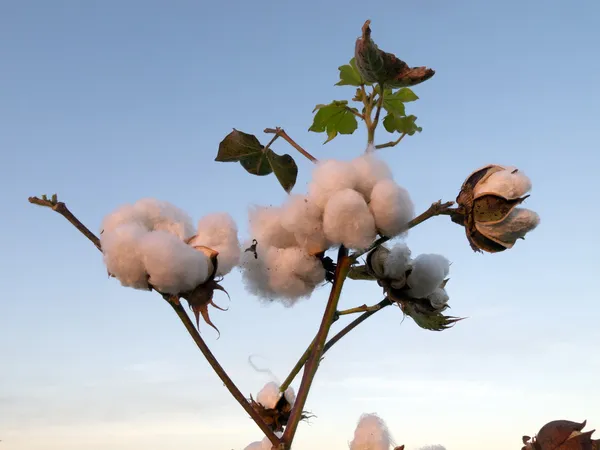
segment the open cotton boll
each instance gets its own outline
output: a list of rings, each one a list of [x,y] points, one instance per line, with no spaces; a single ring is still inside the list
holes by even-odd
[[[144,198],[136,202],[133,206],[137,216],[141,218],[150,230],[163,230],[168,232],[177,236],[182,240],[186,240],[190,238],[194,235],[194,229],[192,221],[189,215],[184,211],[170,203],[152,198]]]
[[[357,179],[356,190],[362,194],[368,202],[374,187],[379,181],[386,180],[392,180],[393,176],[391,171],[387,164],[372,154],[365,154],[351,161],[350,163],[354,168],[357,174]]]
[[[294,234],[285,229],[282,225],[282,209],[278,207],[272,207],[256,206],[250,208],[249,215],[249,222],[252,238],[257,240],[259,245],[265,247],[271,246],[279,248],[287,248],[296,245]]]
[[[256,259],[252,252],[242,252],[240,256],[240,268],[242,272],[242,276],[245,287],[251,294],[263,298],[270,298],[276,295],[269,286],[269,275],[265,261],[264,256],[268,249],[261,246]],[[250,247],[251,243],[247,241],[244,245],[245,248]]]
[[[449,296],[445,289],[438,287],[434,292],[426,297],[430,302],[432,307],[436,309],[440,309],[447,305],[449,300]]]
[[[204,253],[194,249],[169,232],[162,230],[145,234],[140,241],[140,250],[143,255],[144,266],[149,276],[149,283],[162,293],[175,294],[191,291],[199,285],[206,281],[212,269],[209,259]]]
[[[149,289],[147,275],[140,249],[140,239],[149,232],[139,223],[125,223],[101,235],[100,240],[105,263],[108,271],[120,281],[122,285],[139,289]]]
[[[532,189],[532,183],[528,176],[523,172],[514,167],[509,167],[501,166],[505,170],[500,170],[493,173],[475,186],[474,193],[476,198],[487,194],[500,195],[505,198],[510,199],[514,199],[523,196]]]
[[[101,226],[101,235],[110,233],[118,227],[124,224],[133,223],[137,223],[141,225],[145,225],[143,220],[133,206],[134,205],[126,204],[119,207],[109,214],[104,217]],[[151,228],[146,227],[148,231]]]
[[[318,163],[313,171],[311,181],[308,188],[309,196],[310,201],[314,202],[319,208],[323,209],[328,201],[335,193],[345,189],[354,189],[358,181],[358,176],[353,166],[349,162],[334,160],[326,160]]]
[[[410,288],[408,294],[415,298],[423,298],[433,293],[441,284],[448,274],[450,263],[444,256],[436,254],[420,254],[412,263],[412,271],[408,277],[407,283]]]
[[[384,421],[375,414],[363,414],[360,419],[355,431],[353,440],[350,444],[350,450],[388,450],[392,444],[392,439]]]
[[[310,201],[306,195],[298,195],[296,194],[291,196],[282,208],[281,224],[285,229],[294,234],[297,244],[312,254],[315,254],[325,250],[329,247],[328,243],[323,231],[322,220],[323,211],[314,203]]]
[[[393,246],[384,262],[384,273],[385,277],[393,279],[402,279],[405,275],[410,266],[411,257],[411,251],[405,243],[397,243],[394,247]]]
[[[195,237],[188,243],[192,246],[204,246],[213,249],[219,253],[217,257],[218,265],[216,275],[222,276],[228,273],[238,264],[240,257],[240,247],[237,226],[231,216],[226,213],[215,213],[206,216],[200,219]]]
[[[270,409],[274,409],[277,404],[283,395],[280,391],[280,385],[275,382],[269,382],[260,391],[257,396],[257,402],[261,404],[264,407]],[[286,390],[284,394],[286,399],[289,404],[293,406],[295,399],[295,392],[291,387]]]
[[[414,217],[414,206],[409,194],[406,190],[398,185],[392,180],[382,180],[375,185],[372,191],[370,199],[369,207],[374,217],[376,226],[380,233],[388,237],[394,237],[406,230],[406,226],[410,220]]]
[[[342,244],[349,248],[358,249],[363,249],[368,247],[374,240],[376,236],[375,222],[371,213],[363,197],[357,191],[350,189],[345,189],[334,194],[327,203],[324,213],[323,222],[323,229],[328,240],[336,244]]]

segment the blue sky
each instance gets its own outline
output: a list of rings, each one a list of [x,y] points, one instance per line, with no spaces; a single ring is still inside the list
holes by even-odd
[[[265,127],[281,126],[315,156],[351,159],[366,147],[363,131],[322,146],[323,136],[308,132],[313,105],[351,96],[351,88],[334,87],[338,66],[349,61],[363,21],[370,17],[376,42],[412,64],[436,68],[435,78],[414,89],[421,99],[407,108],[418,117],[424,132],[380,154],[394,169],[396,179],[410,191],[418,212],[437,199],[453,200],[465,176],[485,162],[516,165],[533,179],[534,190],[526,205],[542,215],[541,227],[508,253],[482,256],[472,253],[460,228],[444,218],[433,219],[412,231],[407,240],[414,253],[440,252],[453,261],[449,289],[453,313],[470,318],[444,333],[424,332],[392,308],[372,318],[327,355],[306,407],[318,416],[299,430],[296,449],[345,449],[361,412],[378,412],[387,422],[397,441],[410,449],[439,442],[451,450],[520,448],[520,437],[557,418],[587,419],[592,427],[600,427],[597,347],[599,342],[597,280],[599,245],[597,195],[599,94],[597,80],[600,7],[596,1],[465,1],[377,2],[254,2],[9,0],[0,3],[0,182],[3,202],[0,238],[3,298],[0,304],[0,439],[5,450],[241,449],[261,434],[229,396],[167,306],[157,296],[124,288],[106,277],[100,254],[61,217],[27,204],[27,196],[56,192],[84,222],[97,231],[102,217],[120,204],[149,196],[171,201],[197,218],[212,211],[230,211],[245,237],[248,204],[279,204],[285,198],[274,177],[250,178],[238,165],[213,162],[219,142],[234,127],[260,136]],[[203,328],[204,337],[245,394],[255,393],[269,379],[248,366],[248,355],[283,379],[316,330],[326,297],[325,289],[292,309],[264,305],[244,291],[238,272],[224,282],[232,298],[229,311],[212,313],[222,338]],[[377,287],[355,282],[347,285],[342,303],[344,308],[381,300]],[[297,158],[301,171],[296,191],[304,191],[311,163]],[[296,155],[283,141],[273,148]]]

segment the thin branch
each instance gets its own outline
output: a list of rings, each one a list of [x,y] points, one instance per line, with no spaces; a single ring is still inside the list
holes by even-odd
[[[351,322],[326,343],[323,349],[323,355],[340,340],[353,329],[370,317],[385,307],[393,303],[387,298],[370,308],[370,310],[365,312]],[[302,368],[306,363],[314,345],[314,339],[298,361],[279,389],[283,392],[289,387]],[[336,318],[340,316],[341,312],[337,313]]]
[[[238,402],[273,444],[276,448],[281,444],[280,440],[268,426],[261,417],[252,407],[237,387],[224,370],[201,337],[198,331],[180,303],[175,301],[167,295],[161,294],[166,301],[171,305],[181,320],[189,334],[197,345],[212,368],[232,395]],[[97,249],[101,251],[99,239],[72,214],[63,202],[58,202],[54,195],[51,201],[45,198],[29,197],[30,203],[50,208],[62,215],[96,246]]]
[[[32,204],[50,208],[61,215],[66,219],[86,237],[95,245],[98,250],[101,250],[101,246],[99,238],[93,233],[74,216],[63,202],[58,202],[55,194],[50,201],[44,195],[43,198],[33,197],[29,197],[28,201]]]
[[[454,202],[450,202],[442,203],[441,200],[435,202],[424,212],[410,221],[407,225],[404,231],[408,230],[435,216],[447,214]],[[378,239],[365,250],[356,252],[351,257],[354,262],[359,257],[369,252],[373,249],[390,240],[391,238],[384,236]]]
[[[309,160],[314,163],[318,162],[317,158],[316,158],[304,149],[299,145],[281,128],[277,127],[278,128],[265,128],[264,133],[270,134],[274,134],[278,137],[280,137],[287,141],[288,143]]]
[[[379,95],[377,103],[377,107],[375,115],[373,122],[373,128],[375,128],[378,124],[380,116],[380,113],[383,105],[384,97],[384,89],[382,85],[380,85],[379,88]]]
[[[349,107],[346,107],[346,109],[357,117],[363,120],[363,121],[365,120],[365,116],[354,109]]]
[[[397,140],[388,142],[383,144],[376,145],[375,148],[378,149],[388,148],[393,147],[399,144],[402,140],[407,134],[408,133],[402,133],[400,137]]]
[[[354,314],[364,312],[376,311],[376,310],[380,309],[380,306],[378,305],[367,306],[365,303],[364,305],[344,310],[341,310],[336,313],[340,316]]]
[[[303,376],[293,408],[282,438],[282,441],[289,449],[294,438],[310,389],[318,368],[323,352],[325,342],[332,323],[335,321],[338,302],[341,294],[343,285],[349,271],[351,260],[348,256],[348,250],[342,245],[338,252],[337,264],[334,280],[328,301],[319,330],[315,338],[314,344],[303,372]]]
[[[222,367],[200,335],[184,308],[179,301],[174,302],[172,298],[169,303],[172,307],[182,322],[188,332],[212,368],[232,395],[249,415],[271,442],[274,446],[278,447],[281,441],[268,426],[259,414],[253,408]]]

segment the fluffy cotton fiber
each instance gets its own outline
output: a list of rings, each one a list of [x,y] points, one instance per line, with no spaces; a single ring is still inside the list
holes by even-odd
[[[229,214],[225,213],[214,213],[206,216],[200,219],[195,237],[190,241],[190,245],[195,246],[204,246],[213,249],[219,253],[217,257],[218,264],[217,275],[222,276],[228,273],[239,263],[240,253],[240,247],[237,226]]]
[[[338,192],[331,197],[327,203],[325,208],[323,220],[323,229],[328,240],[335,244],[342,244],[349,248],[358,249],[363,249],[368,247],[374,240],[376,236],[375,222],[371,213],[364,199],[358,192],[351,189],[346,189]]]
[[[386,163],[371,154],[365,154],[351,161],[350,163],[354,169],[357,175],[356,190],[364,196],[368,202],[370,199],[371,193],[374,187],[379,181],[386,180],[392,180],[393,178],[391,171]]]
[[[287,306],[291,306],[300,298],[308,296],[325,278],[325,271],[319,259],[309,254],[304,250],[298,247],[284,248],[266,247],[259,244],[257,248],[257,259],[252,252],[244,252],[242,256],[241,265],[244,283],[249,291],[262,298],[272,300],[280,300]]]
[[[392,180],[387,179],[379,182],[373,188],[370,199],[369,207],[374,217],[376,226],[380,233],[388,237],[394,237],[406,230],[406,225],[414,216],[414,206],[408,192],[403,188],[398,185]]]
[[[350,445],[350,450],[388,450],[392,444],[392,440],[385,422],[375,414],[364,414],[360,419],[354,434],[354,438]]]
[[[449,273],[449,262],[444,256],[435,254],[420,254],[412,263],[412,271],[407,280],[407,283],[410,288],[409,295],[416,298],[424,298],[431,294],[438,288]]]
[[[148,233],[146,229],[138,223],[124,223],[119,226],[109,228],[110,232],[106,232],[101,235],[101,245],[107,270],[119,280],[123,286],[132,287],[138,289],[148,289],[148,279],[145,267],[143,261],[140,246],[140,241],[143,236]]]
[[[282,395],[280,391],[280,385],[274,382],[269,382],[260,391],[257,396],[257,402],[266,408],[270,409],[274,409],[276,405],[279,401]],[[286,400],[292,405],[294,404],[295,400],[295,393],[291,387],[286,390],[285,395]]]
[[[313,254],[321,252],[327,249],[329,245],[323,231],[322,216],[323,214],[321,209],[305,195],[291,195],[282,209],[281,224],[287,231],[294,234],[297,244],[302,248]]]
[[[327,160],[318,163],[312,174],[312,180],[308,187],[310,201],[316,204],[319,208],[323,209],[331,197],[336,193],[345,189],[353,189],[357,186],[358,180],[358,176],[353,166],[349,162],[334,160]]]
[[[405,243],[398,243],[393,247],[392,247],[384,263],[384,274],[387,278],[399,280],[403,278],[407,270],[409,269],[411,260],[411,251]]]
[[[261,246],[271,246],[279,248],[288,248],[296,245],[295,235],[282,227],[282,209],[277,207],[269,207],[255,206],[250,209],[249,215],[250,229],[253,239],[256,239]]]

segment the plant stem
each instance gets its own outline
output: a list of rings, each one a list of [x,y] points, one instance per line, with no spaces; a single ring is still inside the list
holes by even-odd
[[[446,214],[454,202],[450,202],[442,203],[441,200],[435,202],[424,212],[410,221],[407,225],[405,231],[406,231],[418,225],[432,217],[440,215]],[[365,250],[354,253],[351,257],[353,261],[362,255],[367,253],[384,243],[390,240],[391,238],[384,236],[378,239]]]
[[[270,441],[276,448],[280,445],[281,441],[268,426],[257,412],[253,408],[225,371],[202,338],[180,302],[172,299],[168,301],[177,314],[186,329],[212,368],[219,377],[225,386],[242,407],[251,417]]]
[[[379,309],[379,305],[377,305],[367,306],[365,303],[364,305],[353,308],[338,311],[337,313],[339,316],[346,315],[354,314],[364,312],[375,311]]]
[[[385,307],[393,303],[387,298],[373,306],[371,310],[365,312],[351,322],[326,343],[323,349],[323,355],[342,338],[361,323]],[[285,392],[302,368],[306,363],[314,345],[314,339],[302,356],[298,361],[286,379],[280,387],[280,391]],[[341,314],[338,311],[338,316]]]
[[[349,107],[346,108],[346,109],[357,117],[363,120],[365,120],[365,116],[362,114]]]
[[[315,157],[308,152],[299,145],[280,127],[274,128],[265,128],[264,133],[270,134],[274,134],[278,137],[280,137],[287,141],[294,148],[313,163],[317,163],[319,161]]]
[[[328,301],[319,330],[315,338],[313,347],[303,372],[303,376],[293,408],[282,438],[282,441],[289,449],[293,440],[307,400],[310,389],[318,368],[323,352],[325,342],[332,323],[335,321],[338,302],[341,294],[343,285],[349,271],[352,260],[348,256],[348,251],[344,246],[340,246],[338,253],[337,263],[334,280]]]
[[[56,201],[55,199],[51,200],[43,199],[34,196],[27,199],[32,204],[50,208],[61,215],[66,219],[86,237],[95,245],[98,250],[101,250],[101,246],[99,238],[93,233],[69,211],[65,203]]]
[[[375,132],[379,122],[380,113],[383,105],[384,97],[384,92],[383,85],[373,86],[373,93],[370,99],[371,108],[369,112],[369,116],[372,110],[375,93],[378,86],[379,90],[378,97],[377,99],[375,117],[368,126],[368,143],[374,143]]]
[[[230,378],[214,356],[200,335],[198,331],[180,303],[174,301],[167,295],[161,294],[166,301],[172,306],[184,325],[186,329],[205,357],[231,394],[240,404],[277,449],[281,445],[281,441],[268,426],[255,410],[251,406]],[[72,214],[64,203],[52,200],[41,199],[37,197],[28,197],[30,203],[50,208],[63,216],[96,246],[101,251],[100,243],[99,239]]]
[[[376,149],[380,149],[393,147],[399,144],[402,140],[407,134],[408,133],[402,133],[402,134],[397,140],[388,142],[383,144],[377,145],[375,147]]]

